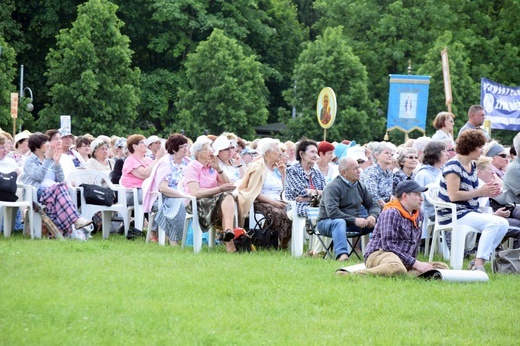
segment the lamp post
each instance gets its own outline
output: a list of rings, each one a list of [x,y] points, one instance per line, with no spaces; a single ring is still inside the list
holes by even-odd
[[[28,91],[30,95],[29,100],[30,98],[30,102],[28,103],[26,108],[28,112],[31,112],[34,108],[33,103],[32,105],[33,99],[33,94],[32,90],[28,87],[24,87],[24,67],[25,66],[21,65],[20,72],[20,97],[19,99],[20,105],[22,104],[25,94],[26,89]]]
[[[22,105],[24,101],[25,93],[27,91],[29,95],[29,102],[26,106],[26,110],[29,112],[33,111],[34,107],[33,102],[34,101],[33,94],[32,90],[28,87],[24,87],[24,67],[25,66],[21,65],[20,70],[20,84],[19,101],[19,105]],[[16,134],[16,118],[13,118],[13,138]]]

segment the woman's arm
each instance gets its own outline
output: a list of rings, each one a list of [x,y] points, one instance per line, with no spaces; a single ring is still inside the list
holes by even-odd
[[[450,173],[445,176],[447,188],[448,195],[451,202],[467,201],[474,198],[485,197],[492,197],[496,195],[500,192],[500,187],[494,183],[487,183],[479,188],[468,191],[463,191],[459,190],[461,181],[460,176],[454,173]]]
[[[159,192],[160,192],[166,196],[169,197],[174,197],[174,198],[178,197],[182,197],[182,196],[178,191],[177,189],[171,188],[168,186],[168,182],[169,181],[165,180],[161,182],[159,186]]]
[[[191,195],[197,198],[213,196],[219,193],[227,191],[231,191],[235,189],[235,186],[231,183],[226,183],[222,185],[216,187],[210,188],[201,188],[199,182],[195,181],[190,181],[188,185]]]
[[[26,175],[35,181],[39,183],[43,181],[45,175],[48,170],[55,162],[51,159],[45,159],[42,164],[38,164],[36,156],[28,158],[24,165],[24,175]]]
[[[285,202],[275,200],[263,194],[259,194],[257,198],[256,199],[258,202],[267,203],[277,208],[285,208],[286,204]]]

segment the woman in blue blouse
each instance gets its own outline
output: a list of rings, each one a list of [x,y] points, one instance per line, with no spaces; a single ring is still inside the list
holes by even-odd
[[[391,166],[392,162],[393,149],[392,145],[386,142],[381,142],[374,145],[371,149],[375,164],[364,170],[361,175],[361,181],[367,188],[376,202],[382,207],[391,199],[393,191],[393,174],[389,167]]]

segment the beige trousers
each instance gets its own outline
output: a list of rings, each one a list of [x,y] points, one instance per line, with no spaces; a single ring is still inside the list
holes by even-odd
[[[403,275],[407,274],[416,276],[420,274],[420,272],[414,269],[408,270],[397,255],[392,252],[386,252],[382,250],[378,250],[369,255],[366,261],[366,269],[354,273],[363,275],[368,274],[386,276],[390,276]],[[441,262],[427,262],[437,269],[449,269],[448,264]]]

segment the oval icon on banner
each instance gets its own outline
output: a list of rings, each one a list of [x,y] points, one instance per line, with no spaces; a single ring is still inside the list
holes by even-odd
[[[333,124],[336,116],[337,107],[337,103],[335,94],[333,90],[329,87],[324,87],[320,92],[318,97],[316,109],[318,122],[322,128],[326,129],[330,128]]]

